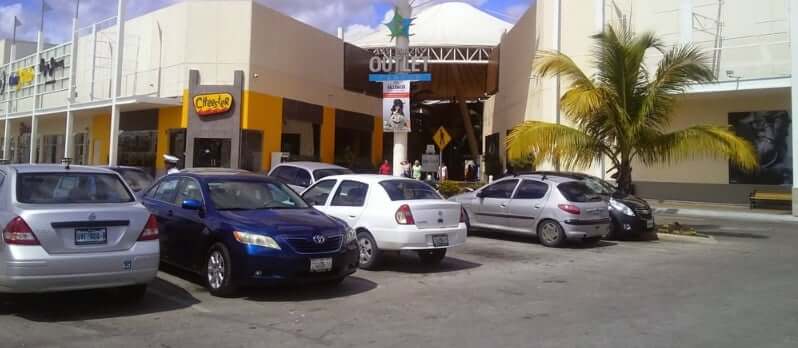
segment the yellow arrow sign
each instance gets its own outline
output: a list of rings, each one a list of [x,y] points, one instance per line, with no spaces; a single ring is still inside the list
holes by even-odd
[[[441,126],[433,136],[433,139],[436,145],[438,146],[439,150],[442,150],[451,142],[452,138],[443,126]]]

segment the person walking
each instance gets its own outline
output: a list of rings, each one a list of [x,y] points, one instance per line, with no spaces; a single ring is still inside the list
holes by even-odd
[[[402,177],[411,178],[411,166],[409,162],[410,161],[405,160],[401,162],[402,173]]]
[[[417,180],[421,180],[422,176],[422,167],[419,161],[417,160],[416,160],[412,168],[412,177]]]
[[[382,164],[379,168],[379,174],[382,175],[392,175],[392,169],[388,161],[389,160],[384,160],[384,161]]]
[[[166,154],[163,155],[163,156],[165,164],[165,168],[167,169],[167,175],[179,173],[181,171],[176,167],[178,166],[179,158],[175,156]]]

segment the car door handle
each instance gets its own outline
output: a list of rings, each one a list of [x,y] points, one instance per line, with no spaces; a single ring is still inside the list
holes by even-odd
[[[506,207],[506,204],[500,204],[499,207],[504,208]]]
[[[541,207],[541,205],[537,204],[539,205],[534,205],[535,210],[536,209],[540,209]]]
[[[173,211],[172,210],[168,210],[167,212],[167,216],[171,216],[170,217],[174,215]]]
[[[349,215],[348,218],[353,219],[354,219],[358,216],[354,215]]]

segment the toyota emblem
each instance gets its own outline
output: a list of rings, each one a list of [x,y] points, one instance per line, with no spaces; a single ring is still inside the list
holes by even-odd
[[[317,244],[321,244],[325,243],[326,239],[326,237],[322,235],[319,234],[312,237],[313,241]]]
[[[96,215],[94,213],[90,213],[88,217],[88,221],[95,221],[96,219]]]

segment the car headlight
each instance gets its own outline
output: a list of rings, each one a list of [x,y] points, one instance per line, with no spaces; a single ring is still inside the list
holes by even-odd
[[[277,242],[273,238],[266,236],[258,234],[244,232],[238,231],[234,231],[234,236],[237,241],[243,244],[251,245],[255,245],[278,250],[281,249]]]
[[[620,202],[614,199],[611,199],[609,203],[611,208],[622,213],[623,214],[629,216],[635,216],[635,214],[633,210],[629,207],[623,203]]]
[[[347,226],[346,229],[346,231],[344,241],[345,244],[353,241],[356,240],[357,237],[355,232],[352,228]]]

